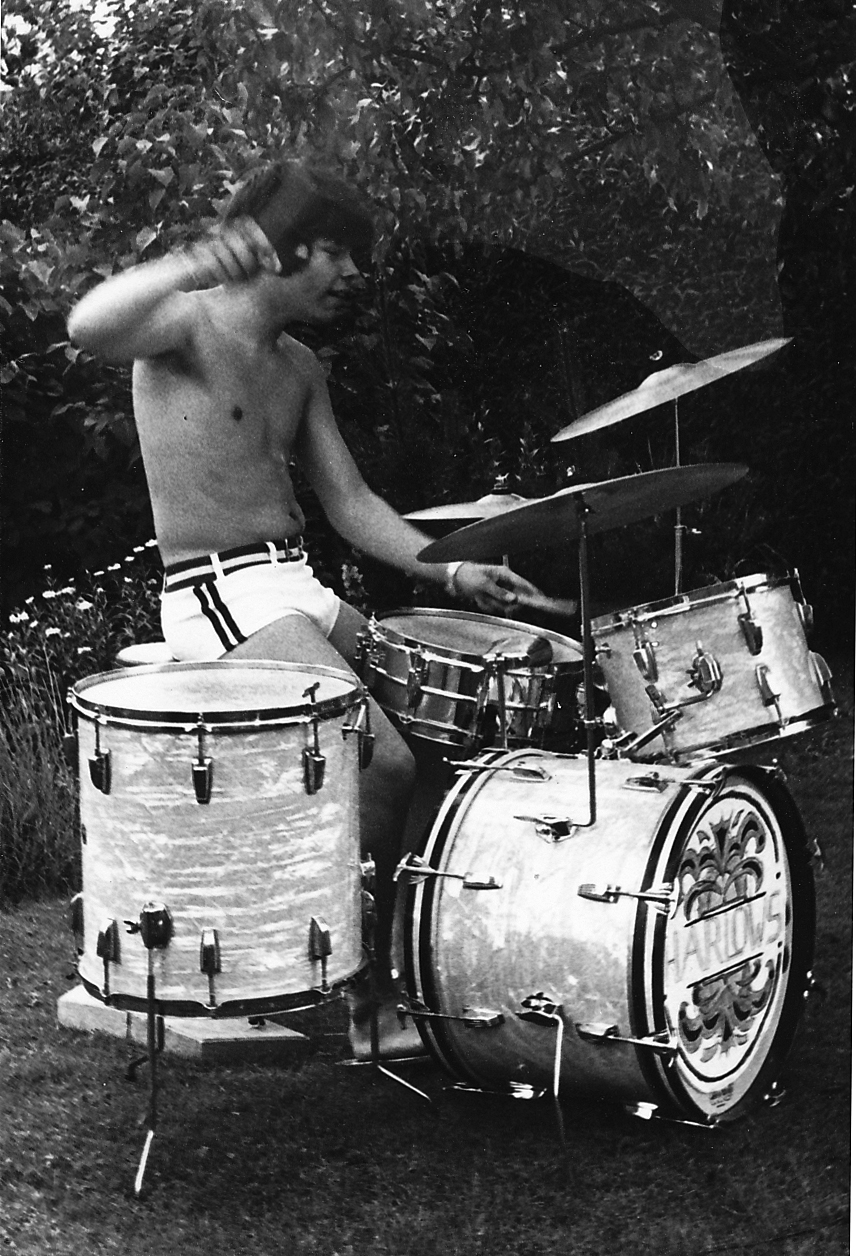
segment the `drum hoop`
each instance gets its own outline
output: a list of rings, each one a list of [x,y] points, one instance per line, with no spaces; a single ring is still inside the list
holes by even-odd
[[[583,652],[581,644],[574,639],[546,628],[474,612],[425,607],[409,607],[389,611],[375,617],[374,624],[379,627],[388,619],[398,616],[447,620],[463,620],[491,625],[507,624],[510,630],[527,630],[533,638],[544,637],[549,641],[573,647],[578,653],[581,664]],[[485,655],[481,654],[454,650],[450,647],[431,644],[410,637],[396,629],[392,629],[405,644],[433,650],[446,650],[451,656],[483,663]],[[573,660],[553,660],[547,667],[574,666]],[[528,657],[525,652],[521,654],[508,654],[501,657],[518,660],[526,665]]]
[[[637,605],[592,619],[592,631],[599,632],[625,626],[632,620],[646,620],[667,615],[678,615],[689,611],[694,608],[725,600],[730,596],[742,592],[751,593],[765,587],[773,589],[786,585],[792,586],[793,576],[776,576],[769,574],[757,574],[714,584],[656,601]]]
[[[301,673],[308,676],[324,676],[347,681],[351,687],[347,692],[314,702],[306,701],[288,707],[254,708],[226,710],[211,708],[200,710],[163,710],[141,711],[137,708],[106,704],[86,697],[85,691],[100,683],[128,677],[127,668],[98,673],[77,682],[68,693],[68,704],[80,715],[99,724],[148,731],[185,731],[216,726],[216,731],[231,733],[302,723],[314,718],[325,720],[346,713],[367,695],[365,689],[350,673],[323,665],[259,660],[217,660],[209,662],[156,664],[133,668],[134,680],[149,675],[174,674],[179,671],[267,670],[275,672]]]

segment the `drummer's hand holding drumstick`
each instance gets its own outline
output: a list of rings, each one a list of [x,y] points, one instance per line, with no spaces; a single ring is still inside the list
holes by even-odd
[[[448,591],[464,600],[472,600],[483,613],[508,617],[517,609],[526,607],[545,611],[549,613],[572,615],[576,612],[577,604],[572,601],[549,598],[529,582],[504,565],[464,562],[449,565],[449,575],[446,582]]]

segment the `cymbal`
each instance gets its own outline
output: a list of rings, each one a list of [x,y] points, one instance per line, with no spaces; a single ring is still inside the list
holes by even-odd
[[[456,561],[495,561],[498,555],[513,554],[530,549],[562,547],[580,537],[580,511],[585,509],[588,533],[592,534],[610,530],[706,497],[734,483],[748,473],[745,465],[732,463],[713,463],[661,469],[606,481],[571,486],[551,496],[471,524],[432,543],[419,553],[419,560],[427,562]]]
[[[402,517],[412,521],[439,521],[452,522],[460,520],[462,523],[491,518],[506,511],[539,499],[526,498],[512,492],[493,492],[473,501],[458,503],[448,503],[411,512]]]
[[[697,363],[681,363],[651,374],[636,388],[584,415],[551,437],[554,443],[574,438],[614,424],[703,387],[763,359],[789,343],[790,338],[779,338],[736,349]]]

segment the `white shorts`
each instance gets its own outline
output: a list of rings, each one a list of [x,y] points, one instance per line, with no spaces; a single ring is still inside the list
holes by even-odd
[[[209,661],[217,659],[263,628],[287,615],[304,615],[328,638],[338,616],[340,601],[336,594],[317,580],[302,548],[290,549],[281,542],[269,542],[202,557],[167,567],[161,603],[161,621],[164,638],[176,659],[183,661]]]

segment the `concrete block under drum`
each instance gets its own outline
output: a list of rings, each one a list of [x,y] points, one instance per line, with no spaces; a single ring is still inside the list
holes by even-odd
[[[268,1020],[256,1028],[245,1018],[220,1019],[165,1016],[164,1021],[164,1051],[206,1062],[270,1061],[293,1054],[295,1048],[309,1043],[308,1036]],[[102,1003],[79,985],[60,997],[57,1003],[58,1022],[63,1027],[76,1030],[105,1033],[145,1047],[147,1040],[147,1015],[143,1012],[120,1010]]]

